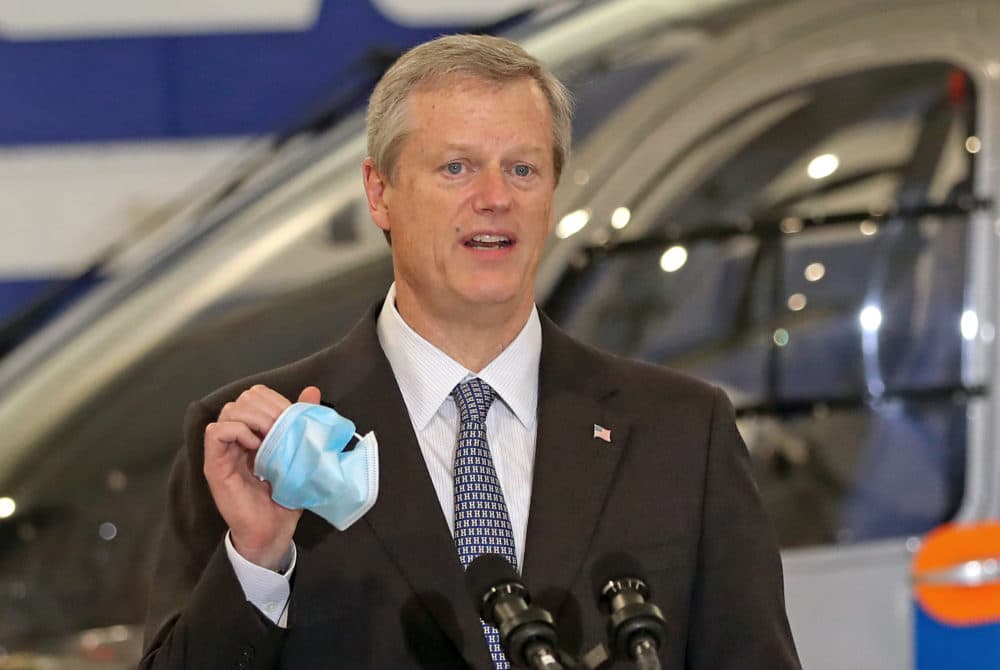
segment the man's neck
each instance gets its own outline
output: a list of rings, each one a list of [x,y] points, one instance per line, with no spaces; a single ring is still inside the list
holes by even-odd
[[[516,306],[481,306],[466,313],[446,316],[431,313],[421,304],[398,290],[395,303],[398,312],[407,325],[427,341],[472,372],[479,372],[497,357],[520,333],[528,319],[534,306],[531,300]]]

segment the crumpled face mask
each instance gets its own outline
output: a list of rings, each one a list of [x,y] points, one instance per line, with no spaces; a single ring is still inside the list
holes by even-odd
[[[271,483],[273,500],[284,507],[292,509],[308,509],[325,519],[340,530],[345,530],[367,512],[377,499],[379,485],[378,446],[373,431],[362,437],[355,432],[355,424],[327,406],[305,403],[294,403],[281,414],[265,437],[255,457],[254,472],[256,476]],[[359,440],[351,451],[344,451],[353,436]]]

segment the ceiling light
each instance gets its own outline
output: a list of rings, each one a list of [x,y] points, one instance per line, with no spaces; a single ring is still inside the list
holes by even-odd
[[[824,265],[818,261],[807,265],[804,271],[804,276],[807,281],[814,282],[821,280],[825,275],[826,270]]]
[[[618,207],[613,212],[611,216],[611,226],[619,230],[627,226],[631,217],[631,211],[626,207]]]
[[[687,260],[688,255],[686,250],[683,246],[677,245],[666,250],[661,257],[660,262],[660,267],[666,272],[675,272],[684,266]]]
[[[807,305],[807,299],[805,295],[801,293],[795,293],[788,298],[787,302],[788,308],[792,311],[801,311]]]
[[[823,154],[814,158],[809,164],[807,168],[807,173],[810,178],[817,180],[825,178],[833,174],[839,168],[839,160],[837,156],[833,154]]]
[[[879,308],[870,305],[862,309],[859,315],[859,322],[863,330],[867,332],[874,332],[878,330],[882,321],[882,314]]]
[[[590,211],[586,209],[579,209],[566,214],[559,222],[555,231],[556,236],[561,239],[566,239],[577,233],[585,227],[589,221],[590,215]]]
[[[963,338],[970,341],[974,340],[978,334],[979,328],[978,316],[975,311],[967,310],[963,312],[960,321],[960,328]]]

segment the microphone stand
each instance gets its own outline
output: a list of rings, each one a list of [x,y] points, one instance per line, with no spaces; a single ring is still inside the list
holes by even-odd
[[[658,653],[665,640],[666,634],[664,617],[658,607],[646,600],[649,595],[649,590],[645,581],[637,577],[624,577],[607,581],[601,591],[600,600],[609,613],[609,632],[618,655],[633,659],[640,670],[661,670]]]
[[[510,661],[518,666],[525,663],[536,670],[565,670],[557,654],[553,621],[550,614],[541,608],[529,604],[530,599],[524,586],[517,582],[509,582],[490,588],[483,596],[481,613],[487,622],[497,627]]]
[[[633,646],[632,655],[636,663],[636,667],[640,670],[661,670],[661,666],[655,645],[649,639],[645,638],[640,640]]]

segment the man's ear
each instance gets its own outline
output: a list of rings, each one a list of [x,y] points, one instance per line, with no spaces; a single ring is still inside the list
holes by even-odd
[[[385,197],[388,183],[384,175],[376,168],[373,158],[367,157],[362,164],[363,178],[369,212],[375,224],[384,231],[389,232],[390,226],[389,222],[388,207]]]

